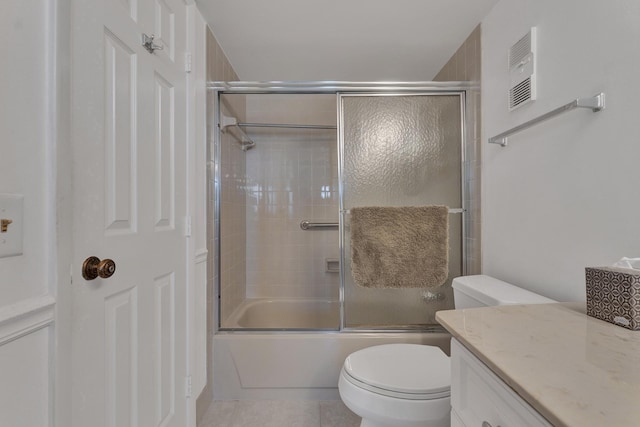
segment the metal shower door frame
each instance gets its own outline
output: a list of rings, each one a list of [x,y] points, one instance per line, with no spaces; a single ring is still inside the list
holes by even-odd
[[[462,274],[466,275],[468,268],[466,241],[467,234],[465,218],[470,214],[466,206],[467,193],[465,184],[467,177],[465,162],[466,144],[472,139],[467,121],[466,111],[470,108],[471,97],[467,95],[470,90],[478,88],[469,82],[357,82],[331,81],[285,82],[276,81],[270,82],[250,82],[238,81],[230,82],[216,81],[207,83],[207,90],[214,91],[214,109],[211,117],[215,122],[209,125],[213,127],[213,143],[210,149],[214,159],[208,159],[210,173],[214,174],[214,230],[217,242],[215,264],[218,273],[214,284],[217,313],[214,332],[252,333],[259,332],[271,333],[296,332],[338,333],[343,332],[365,333],[392,332],[422,332],[429,331],[440,332],[444,330],[436,325],[420,329],[374,329],[350,328],[345,325],[344,299],[345,295],[344,261],[345,251],[344,245],[343,202],[344,191],[343,184],[343,151],[344,145],[343,122],[341,102],[343,96],[360,96],[459,95],[461,100],[461,151],[462,263]],[[221,97],[226,94],[335,94],[337,106],[337,128],[339,191],[339,220],[340,228],[339,239],[341,263],[340,274],[340,322],[338,330],[279,329],[231,328],[221,328],[221,273],[220,254],[221,244],[220,233],[221,229],[220,216],[221,201],[220,160],[221,131],[220,127],[221,111]]]
[[[465,184],[466,176],[465,160],[467,139],[466,112],[468,105],[466,90],[437,88],[437,90],[432,89],[403,91],[361,92],[337,92],[338,134],[338,151],[339,215],[340,275],[340,330],[355,332],[405,332],[414,330],[401,329],[381,328],[376,329],[351,327],[346,326],[345,299],[345,288],[346,284],[345,271],[345,260],[347,255],[345,251],[345,217],[348,213],[344,206],[344,151],[345,145],[343,104],[342,100],[346,97],[382,97],[431,96],[460,96],[460,114],[461,157],[460,161],[461,181],[460,193],[461,197],[461,243],[462,275],[467,275],[466,218],[469,213],[466,204]],[[425,331],[426,327],[414,331],[419,332]]]

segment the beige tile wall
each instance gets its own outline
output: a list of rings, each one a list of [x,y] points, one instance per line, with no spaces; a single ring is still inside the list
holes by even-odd
[[[467,123],[470,127],[467,134],[467,146],[464,165],[467,178],[465,183],[466,191],[465,203],[469,213],[466,217],[465,225],[469,234],[466,241],[467,274],[479,274],[481,270],[481,215],[480,208],[481,186],[480,180],[481,150],[481,105],[480,101],[481,93],[480,83],[481,79],[481,28],[479,24],[435,77],[433,81],[467,81],[472,82],[474,88],[468,92],[469,103]]]
[[[209,231],[211,248],[220,248],[220,272],[216,271],[215,258],[211,256],[209,294],[214,297],[217,274],[220,274],[221,292],[220,318],[225,319],[245,299],[246,265],[246,229],[245,212],[246,152],[242,151],[232,132],[223,132],[220,147],[220,159],[214,159],[215,155],[209,157],[220,166],[220,187],[221,191],[220,210],[220,217],[215,219]],[[215,40],[210,34],[210,53],[216,52],[211,64],[213,71],[208,80],[219,81],[235,81],[239,79]],[[238,122],[246,121],[246,103],[244,95],[222,96],[221,109],[222,114],[236,118]],[[210,173],[210,216],[215,217],[214,192],[215,176]],[[211,300],[211,332],[215,327],[215,308]],[[214,112],[213,92],[210,96],[209,110]],[[218,220],[220,224],[220,236],[215,236]],[[208,140],[213,141],[213,136]]]
[[[220,256],[224,259],[222,272],[218,272],[216,262],[219,236],[214,234],[219,218],[214,218],[215,180],[212,165],[216,160],[213,154],[215,99],[210,91],[207,95],[207,117],[208,165],[207,238],[209,254],[208,261],[207,292],[207,328],[208,332],[207,347],[207,385],[197,400],[196,407],[197,420],[201,419],[213,399],[212,388],[212,347],[217,313],[215,285],[219,273],[224,277],[230,277],[228,283],[231,288],[227,290],[231,297],[224,311],[232,310],[232,306],[239,303],[244,297],[245,266],[243,260],[244,237],[225,239],[242,244],[233,243],[222,248]],[[232,160],[222,176],[220,184],[226,197],[221,206],[221,212],[225,211],[232,217],[237,214],[236,219],[229,228],[223,228],[221,233],[236,237],[244,232],[244,217],[245,213],[244,196],[239,189],[243,185],[245,166],[244,153],[238,149],[231,136],[223,136],[221,156],[231,156]],[[207,81],[237,81],[238,77],[210,30],[207,30]],[[222,107],[225,113],[238,116],[243,121],[245,117],[245,106],[243,97],[239,97]],[[234,286],[240,282],[243,286]]]
[[[254,129],[253,133],[257,146],[247,153],[247,298],[322,298],[339,299],[339,273],[326,272],[326,259],[339,259],[339,238],[337,229],[301,230],[300,223],[303,219],[315,222],[337,222],[339,205],[336,130],[266,130]],[[336,126],[336,104],[334,95],[254,95],[247,98],[247,114],[249,122],[270,123],[322,124]]]
[[[219,164],[221,181],[220,226],[220,264],[221,302],[220,307],[222,323],[246,298],[245,286],[246,282],[246,186],[247,152],[243,151],[235,137],[230,133],[223,132],[220,148],[220,155]],[[221,106],[223,114],[234,117],[240,122],[246,121],[244,95],[237,95],[229,96],[223,95]]]
[[[221,167],[221,200],[220,213],[227,218],[233,218],[236,213],[240,218],[227,224],[223,219],[222,235],[236,237],[241,231],[244,214],[243,197],[241,186],[245,169],[245,162],[244,153],[239,148],[231,134],[222,134],[220,156],[225,159],[225,163],[215,157],[215,153],[212,152],[215,133],[215,99],[212,91],[207,96],[209,124],[208,133],[210,166],[214,162],[225,165]],[[215,326],[215,285],[219,273],[225,279],[229,278],[223,286],[228,286],[239,281],[231,273],[240,270],[232,267],[240,261],[233,261],[241,250],[241,245],[231,239],[222,239],[231,243],[223,246],[220,254],[222,271],[217,271],[216,260],[219,240],[220,236],[214,235],[221,218],[215,217],[215,176],[210,168],[209,173],[209,188],[208,207],[209,217],[208,238],[210,255],[209,260],[208,301],[209,308],[208,312],[210,316],[208,326],[208,330],[213,333]],[[208,30],[207,41],[207,81],[234,81],[238,78],[212,33]],[[237,117],[240,122],[245,119],[245,108],[242,97],[235,97],[224,101],[221,107],[224,114]],[[229,304],[238,302],[240,291],[227,289],[233,298],[229,298]],[[244,242],[244,236],[239,241]],[[227,305],[226,310],[232,308]]]

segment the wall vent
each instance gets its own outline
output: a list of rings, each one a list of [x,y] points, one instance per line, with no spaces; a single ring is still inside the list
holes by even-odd
[[[509,99],[509,111],[513,110],[536,99],[536,70],[535,66],[536,48],[536,28],[534,27],[509,49],[508,63],[510,76]]]

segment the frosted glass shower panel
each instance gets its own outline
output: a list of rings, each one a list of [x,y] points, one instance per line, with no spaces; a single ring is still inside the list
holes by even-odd
[[[340,99],[342,143],[342,184],[345,327],[370,328],[420,327],[435,323],[435,311],[454,307],[450,280],[462,273],[462,214],[449,214],[449,273],[445,284],[437,288],[377,289],[364,288],[355,284],[351,275],[349,227],[349,208],[365,206],[412,206],[445,205],[451,208],[460,208],[462,203],[462,95],[455,94],[394,95],[342,95]]]

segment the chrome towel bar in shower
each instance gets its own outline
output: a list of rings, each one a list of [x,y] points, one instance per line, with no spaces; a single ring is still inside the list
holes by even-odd
[[[462,213],[466,212],[466,209],[460,208],[449,208],[448,213],[451,214],[455,214]],[[341,212],[346,214],[350,214],[350,210],[346,209],[348,210],[341,210]]]
[[[300,221],[300,228],[303,230],[307,230],[315,228],[338,228],[340,223],[317,223],[311,222],[307,220]],[[449,208],[449,214],[453,214],[464,213],[466,209],[458,208]],[[349,213],[349,211],[347,210],[343,212]]]
[[[605,108],[605,96],[603,92],[590,98],[579,98],[572,101],[545,114],[524,123],[489,139],[489,143],[499,144],[504,148],[507,144],[507,138],[512,135],[552,118],[562,113],[578,108],[588,108],[595,112],[599,112]]]
[[[303,220],[300,224],[300,228],[303,230],[308,230],[314,228],[337,228],[339,227],[339,223],[314,223],[307,220]]]

